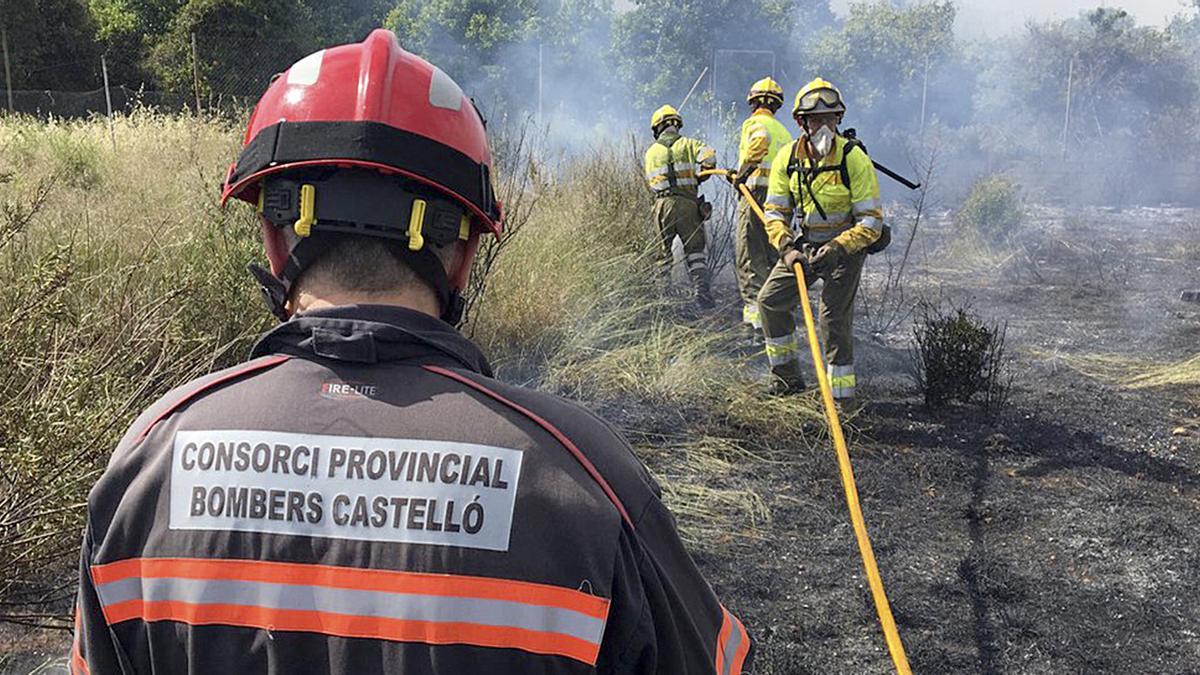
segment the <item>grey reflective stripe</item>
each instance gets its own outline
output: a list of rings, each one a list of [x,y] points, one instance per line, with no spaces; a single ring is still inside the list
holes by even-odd
[[[833,396],[838,399],[852,398],[855,393],[856,380],[853,363],[848,365],[830,365],[826,368]]]
[[[824,243],[830,241],[847,228],[840,230],[814,230],[812,231],[806,230],[805,235],[806,240],[815,243]]]
[[[605,620],[567,609],[503,600],[433,595],[426,595],[320,586],[283,584],[251,581],[194,579],[167,577],[131,577],[96,586],[101,603],[105,607],[130,600],[157,601],[174,601],[200,605],[211,604],[263,607],[274,609],[323,612],[346,615],[429,622],[464,623],[554,633],[572,637],[599,645],[603,636]]]
[[[753,175],[747,180],[747,184],[753,187],[769,187],[769,176],[763,175]]]
[[[847,212],[831,212],[827,211],[824,218],[815,210],[805,215],[805,225],[814,225],[837,226],[849,223],[852,219],[851,213]]]
[[[867,210],[882,209],[882,200],[879,198],[870,198],[868,199],[852,203],[852,211],[859,212]]]
[[[863,226],[878,232],[882,230],[882,220],[872,216],[868,216],[860,219],[857,224],[863,225]]]
[[[778,206],[790,209],[792,205],[790,198],[786,196],[774,195],[769,195],[766,199],[765,205],[769,207],[772,206]]]
[[[799,345],[794,333],[787,336],[779,338],[766,337],[765,351],[767,353],[769,364],[773,366],[791,362],[799,359],[798,353]]]
[[[718,675],[740,675],[742,663],[737,663],[737,657],[743,641],[748,638],[739,620],[722,606],[723,618],[723,624],[729,626],[729,634],[723,644],[718,645],[718,657],[722,659],[718,665]]]
[[[647,179],[652,181],[657,178],[662,177],[666,177],[668,170],[664,165],[664,167],[647,174]]]

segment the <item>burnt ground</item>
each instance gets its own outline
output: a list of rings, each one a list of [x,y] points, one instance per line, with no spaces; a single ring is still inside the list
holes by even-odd
[[[1074,212],[1038,208],[1014,240],[1022,245],[1016,253],[940,255],[956,235],[948,217],[936,218],[919,237],[908,292],[972,306],[984,318],[1007,323],[1013,387],[1010,405],[992,420],[974,405],[928,411],[908,375],[907,326],[879,336],[860,335],[858,358],[863,409],[851,422],[851,452],[869,531],[914,673],[1200,673],[1200,442],[1185,428],[1196,415],[1197,390],[1184,387],[1130,389],[1098,381],[1068,367],[1069,355],[1121,355],[1148,362],[1174,362],[1197,353],[1200,307],[1178,301],[1180,290],[1200,285],[1200,213],[1163,209]],[[749,465],[729,479],[765,494],[771,513],[770,534],[745,545],[716,546],[696,555],[726,603],[740,614],[760,642],[756,673],[885,673],[891,670],[840,489],[832,450],[797,447],[797,457],[783,465]]]
[[[1063,211],[1037,208],[1009,246],[992,255],[950,245],[957,233],[946,214],[922,224],[906,279],[906,296],[967,302],[986,319],[1007,322],[1013,389],[1010,405],[993,419],[971,405],[928,411],[909,376],[907,324],[873,335],[860,319],[859,364],[862,410],[848,422],[851,453],[869,531],[912,668],[917,673],[1200,673],[1200,439],[1173,431],[1194,424],[1200,392],[1188,387],[1133,389],[1103,382],[1071,369],[1070,356],[1121,355],[1148,362],[1173,362],[1197,353],[1200,307],[1178,301],[1180,289],[1200,287],[1200,212],[1163,209]],[[755,673],[887,673],[891,668],[854,541],[832,451],[812,424],[739,440],[765,460],[739,459],[728,473],[711,479],[712,487],[758,493],[770,514],[767,520],[734,517],[726,535],[693,544],[693,554],[727,605],[741,616],[759,642]],[[0,626],[0,646],[21,647],[0,658],[0,672],[62,672],[65,634],[35,635]],[[599,409],[635,435],[653,434],[660,421],[631,402],[596,402]],[[868,273],[876,283],[885,265],[873,258]],[[716,321],[731,329],[737,320],[732,309]],[[763,368],[752,358],[743,369],[754,376]],[[683,527],[696,526],[696,516],[680,514]],[[732,288],[723,288],[720,295],[734,305]]]

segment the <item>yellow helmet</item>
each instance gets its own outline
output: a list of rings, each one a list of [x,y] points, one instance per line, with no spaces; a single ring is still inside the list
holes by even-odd
[[[846,109],[840,91],[830,82],[822,78],[818,77],[807,84],[797,92],[792,113],[794,117],[832,112],[845,113]]]
[[[659,108],[652,114],[650,126],[652,131],[657,132],[660,126],[672,121],[676,123],[677,127],[682,128],[683,124],[682,118],[677,110],[672,106],[668,104]]]
[[[783,90],[775,80],[770,77],[766,77],[754,83],[751,88],[747,97],[747,103],[752,103],[757,99],[762,98],[774,103],[777,107],[783,105]]]

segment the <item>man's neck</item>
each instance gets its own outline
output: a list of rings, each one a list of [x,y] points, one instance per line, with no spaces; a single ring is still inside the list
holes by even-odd
[[[361,304],[386,305],[397,306],[419,311],[437,318],[441,313],[437,299],[432,292],[426,289],[412,289],[382,293],[370,293],[343,291],[335,289],[319,289],[309,290],[301,287],[293,297],[289,305],[293,312],[298,314],[308,311],[330,307]]]

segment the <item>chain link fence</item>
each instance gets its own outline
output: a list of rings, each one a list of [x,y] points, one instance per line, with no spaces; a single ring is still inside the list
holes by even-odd
[[[0,91],[0,111],[30,115],[40,118],[80,118],[100,114],[129,112],[138,107],[208,112],[218,114],[240,114],[252,107],[275,74],[281,72],[306,52],[294,42],[278,42],[245,35],[191,36],[190,43],[152,50],[144,61],[136,63],[109,60],[103,57],[94,63],[86,62],[55,64],[30,73],[54,81],[54,69],[68,68],[84,72],[95,81],[95,88],[81,91],[66,91],[54,89],[12,89],[6,76],[4,89]],[[116,81],[116,73],[148,73],[141,81]],[[6,64],[9,72],[16,66],[11,62]],[[15,61],[20,55],[9,55]]]

